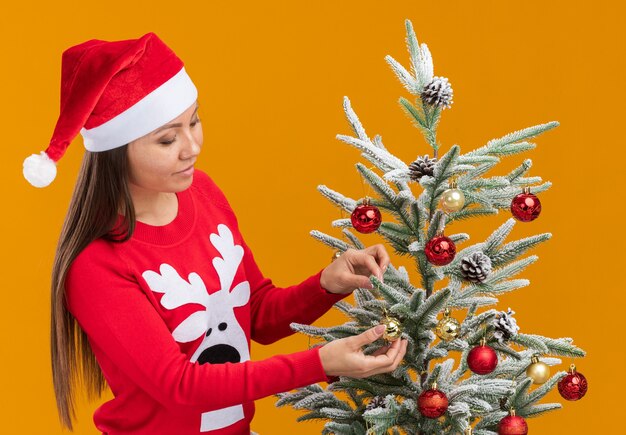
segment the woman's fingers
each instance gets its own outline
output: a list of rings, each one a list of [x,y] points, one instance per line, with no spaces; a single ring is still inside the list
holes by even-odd
[[[389,256],[381,243],[364,249],[358,250],[350,248],[345,251],[340,257],[342,261],[337,261],[325,268],[320,279],[322,287],[335,293],[340,293],[358,288],[365,288],[372,289],[374,287],[368,278],[372,275],[376,276],[379,280],[383,281],[383,275],[389,263]]]
[[[395,340],[388,346],[387,350],[383,353],[376,355],[366,355],[365,358],[366,359],[365,363],[367,364],[366,369],[368,371],[375,370],[379,368],[388,366],[392,364],[401,346],[401,340]]]
[[[372,343],[381,338],[386,328],[384,324],[380,324],[365,331],[358,335],[343,339],[348,341],[351,345],[354,350],[358,350],[360,353],[362,347]]]
[[[376,356],[385,354],[387,352],[391,345],[385,345],[370,354],[373,356]]]
[[[382,351],[385,347],[387,348],[385,352],[380,354],[366,356],[367,359],[366,364],[367,364],[366,369],[367,373],[364,377],[375,375],[373,374],[385,373],[394,370],[402,361],[406,352],[408,340],[404,339],[395,340],[391,345],[384,347],[376,351]]]
[[[357,288],[373,289],[375,287],[367,276],[357,275],[353,275],[353,276],[349,278],[349,283],[350,287]]]
[[[387,252],[382,244],[377,244],[369,247],[364,250],[367,253],[371,255],[375,258],[378,265],[383,272],[385,271],[390,262],[390,258]]]
[[[373,256],[369,254],[364,251],[360,251],[352,259],[352,264],[356,272],[360,275],[366,275],[364,276],[374,275],[380,280],[382,280],[382,270],[378,264]]]

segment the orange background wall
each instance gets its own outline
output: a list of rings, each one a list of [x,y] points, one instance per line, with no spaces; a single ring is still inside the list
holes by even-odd
[[[454,89],[454,107],[444,112],[438,135],[445,150],[457,142],[465,152],[512,131],[557,119],[562,126],[538,138],[538,149],[506,160],[494,173],[503,174],[527,157],[534,159],[531,173],[553,182],[555,187],[541,195],[543,214],[535,223],[515,226],[513,238],[549,231],[555,237],[534,251],[541,259],[520,276],[531,280],[531,285],[501,299],[500,309],[513,308],[523,332],[556,337],[571,336],[589,355],[576,364],[590,382],[589,394],[580,402],[568,403],[555,392],[549,398],[564,403],[564,409],[529,421],[531,434],[621,433],[611,415],[619,413],[624,383],[625,354],[623,337],[624,281],[623,216],[626,211],[623,182],[624,10],[618,2],[534,1],[420,1],[214,2],[114,1],[106,2],[17,2],[5,7],[0,31],[4,64],[2,71],[2,132],[5,154],[0,189],[5,203],[2,226],[4,234],[1,331],[0,410],[2,434],[61,434],[56,415],[49,364],[49,278],[54,251],[83,152],[82,139],[78,137],[60,162],[57,180],[46,189],[34,189],[21,177],[22,160],[28,155],[45,149],[58,116],[61,51],[90,38],[113,40],[133,38],[154,30],[183,59],[199,90],[205,142],[198,166],[211,174],[228,196],[263,271],[278,284],[293,284],[328,263],[331,252],[308,235],[311,228],[339,234],[329,223],[342,215],[315,191],[320,183],[358,199],[365,193],[354,165],[360,158],[358,152],[334,138],[337,133],[351,134],[342,109],[342,96],[348,96],[370,135],[381,134],[387,147],[407,163],[430,150],[396,103],[399,96],[409,97],[383,59],[388,54],[407,66],[404,19],[412,19],[419,41],[427,43],[434,57],[435,74],[448,77]],[[272,397],[260,400],[252,428],[262,435],[289,433],[320,434],[321,423],[294,423],[299,413],[289,408],[276,409]],[[481,241],[509,216],[503,212],[497,217],[456,225],[456,230],[470,233],[473,242]],[[253,345],[253,360],[306,348],[307,340],[299,335],[268,347]],[[97,404],[82,401],[76,433],[95,434],[91,416]],[[333,310],[318,322],[319,326],[343,323],[344,318]],[[366,236],[367,244],[379,242],[377,236]]]

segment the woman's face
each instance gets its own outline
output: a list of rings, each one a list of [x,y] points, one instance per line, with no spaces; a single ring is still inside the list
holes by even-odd
[[[135,187],[146,191],[163,192],[179,192],[188,188],[191,184],[193,177],[193,166],[200,152],[203,142],[203,134],[197,112],[198,106],[197,101],[179,116],[163,126],[144,136],[129,143],[128,147],[129,175],[129,182]],[[180,172],[190,168],[190,171]]]

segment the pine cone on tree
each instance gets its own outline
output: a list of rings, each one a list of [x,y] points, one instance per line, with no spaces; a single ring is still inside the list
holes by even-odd
[[[466,280],[475,283],[479,283],[484,281],[490,273],[492,269],[491,259],[481,251],[477,251],[469,256],[462,258],[461,263],[461,273]]]
[[[385,398],[381,396],[374,396],[367,405],[365,409],[365,411],[367,411],[378,408],[386,408]]]
[[[427,154],[423,156],[418,156],[416,161],[415,161],[409,165],[409,172],[411,180],[419,182],[421,178],[425,175],[429,176],[433,176],[434,168],[437,158],[430,159],[428,154]]]
[[[447,78],[443,77],[434,77],[430,83],[425,86],[421,94],[421,98],[424,103],[431,106],[438,106],[444,108],[448,108],[452,105],[453,91],[451,86],[449,83]]]
[[[498,341],[499,343],[503,344],[507,341],[513,336],[517,334],[520,329],[516,322],[516,319],[512,316],[516,313],[509,308],[507,312],[503,311],[499,313],[496,316],[493,321],[493,324],[495,328],[493,335]]]
[[[506,397],[501,397],[499,400],[500,410],[508,412],[510,408],[507,404],[508,400],[508,398]]]

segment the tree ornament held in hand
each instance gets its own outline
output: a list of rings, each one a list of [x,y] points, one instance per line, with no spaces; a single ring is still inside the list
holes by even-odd
[[[487,277],[491,273],[492,267],[491,259],[481,251],[477,251],[470,255],[462,258],[461,263],[461,273],[465,280],[475,283],[479,283],[484,282]]]
[[[548,365],[540,361],[537,355],[534,355],[531,359],[531,364],[527,368],[526,372],[527,376],[531,378],[534,384],[543,384],[549,379],[550,375],[550,369]]]
[[[509,415],[505,417],[499,422],[497,430],[498,430],[498,435],[528,435],[528,427],[526,422],[524,418],[515,414],[515,410],[511,409]]]
[[[449,238],[443,235],[443,231],[439,231],[436,236],[431,239],[426,245],[424,251],[429,262],[434,265],[441,266],[446,265],[453,261],[456,253],[456,248],[454,242]]]
[[[351,222],[353,227],[360,233],[367,234],[374,232],[378,229],[382,221],[381,213],[377,207],[370,204],[370,200],[366,197],[361,205],[358,205],[353,211],[351,215]]]
[[[428,154],[421,157],[417,157],[416,161],[415,161],[409,165],[409,173],[411,180],[419,182],[421,178],[425,175],[429,176],[433,176],[434,168],[437,158],[430,159]]]
[[[445,190],[442,195],[440,199],[440,204],[444,212],[448,213],[455,212],[460,210],[464,207],[465,203],[465,197],[462,191],[458,187],[457,183],[455,181],[451,181],[449,189]]]
[[[455,319],[450,316],[450,311],[447,307],[444,311],[444,316],[438,323],[435,329],[435,332],[438,337],[443,340],[448,341],[452,340],[458,337],[460,330],[461,326],[459,322]]]
[[[486,344],[485,338],[483,338],[480,345],[473,348],[467,355],[467,364],[471,371],[477,374],[483,375],[488,374],[494,371],[498,363],[498,357],[494,349]]]
[[[430,389],[423,391],[418,398],[418,408],[420,413],[425,417],[433,419],[440,417],[446,413],[449,403],[446,394],[437,389],[437,385],[434,381]]]
[[[573,363],[570,367],[569,373],[562,379],[558,382],[558,388],[559,392],[564,399],[571,401],[575,401],[581,399],[586,394],[588,385],[585,376],[577,371]]]
[[[501,344],[505,344],[511,337],[516,335],[520,329],[516,322],[516,319],[512,316],[516,313],[509,308],[507,312],[503,311],[497,314],[493,321],[493,325],[495,328],[493,335],[498,341]]]
[[[453,91],[451,86],[449,83],[447,78],[434,76],[430,83],[426,85],[420,95],[423,102],[430,106],[437,106],[444,109],[451,107],[453,96]]]
[[[393,317],[386,316],[382,322],[385,325],[386,329],[383,335],[383,338],[388,341],[394,341],[400,338],[402,333],[402,330],[400,321]]]
[[[531,193],[529,187],[525,187],[522,192],[514,197],[511,204],[511,212],[516,219],[523,222],[529,222],[537,218],[541,211],[541,204],[537,196]]]

